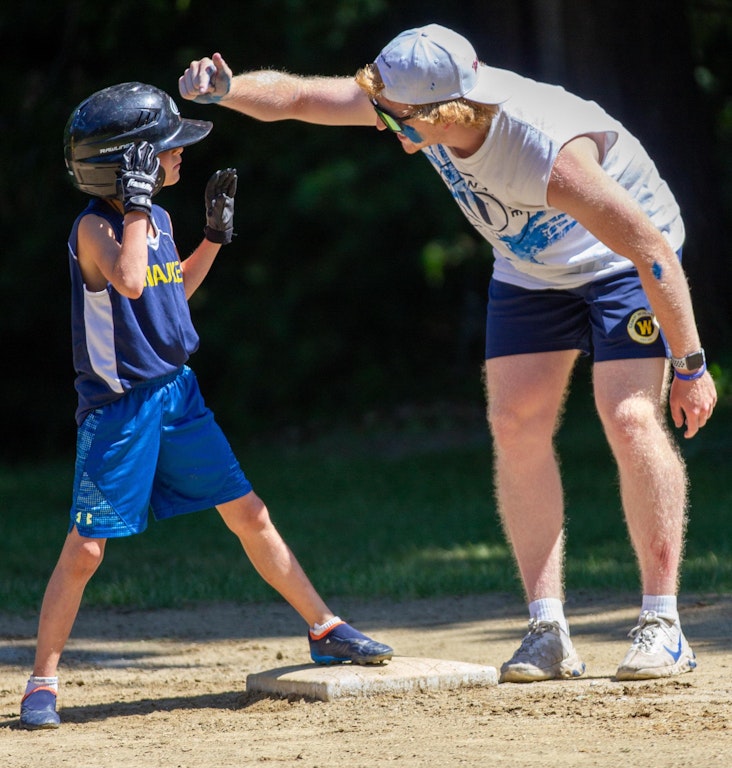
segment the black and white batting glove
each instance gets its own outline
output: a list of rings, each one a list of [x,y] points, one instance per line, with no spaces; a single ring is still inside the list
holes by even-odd
[[[215,171],[208,182],[205,190],[206,224],[204,231],[206,239],[217,244],[229,244],[233,238],[234,198],[237,187],[237,171],[233,168]]]
[[[123,154],[120,167],[117,173],[116,185],[118,198],[122,201],[125,213],[133,211],[140,211],[150,216],[152,205],[151,199],[155,188],[160,168],[160,162],[156,155],[154,147],[148,141],[142,141],[137,144],[131,145]]]

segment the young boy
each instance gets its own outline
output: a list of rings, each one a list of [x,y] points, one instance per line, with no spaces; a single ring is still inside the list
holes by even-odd
[[[215,506],[263,579],[279,592],[308,623],[311,658],[317,663],[377,664],[392,658],[392,649],[363,635],[338,618],[322,600],[271,521],[266,506],[255,494],[210,410],[204,404],[194,373],[185,363],[199,345],[186,302],[206,277],[220,248],[232,240],[236,170],[217,171],[207,183],[205,238],[188,258],[180,262],[168,213],[151,201],[157,190],[179,182],[182,149],[205,138],[212,128],[211,122],[183,119],[170,95],[150,85],[126,82],[94,93],[74,110],[65,128],[65,161],[74,186],[93,197],[73,225],[68,243],[72,291],[72,338],[78,400],[77,455],[69,532],[45,593],[40,616],[35,663],[21,706],[20,726],[31,729],[59,727],[60,719],[56,711],[58,663],[78,612],[85,586],[102,561],[107,539],[141,533],[146,528],[149,509],[158,520]]]

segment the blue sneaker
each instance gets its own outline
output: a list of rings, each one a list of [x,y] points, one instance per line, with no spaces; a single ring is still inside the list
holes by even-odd
[[[49,729],[58,728],[60,724],[60,718],[56,711],[57,694],[52,688],[44,687],[39,687],[24,696],[21,703],[20,724],[23,729]]]
[[[393,649],[387,645],[375,641],[355,629],[344,621],[316,636],[310,630],[308,634],[311,658],[315,663],[326,665],[350,662],[361,665],[376,664],[382,663],[391,659],[393,655]]]

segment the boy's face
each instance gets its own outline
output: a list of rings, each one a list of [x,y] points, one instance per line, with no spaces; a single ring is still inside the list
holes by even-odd
[[[163,186],[165,187],[175,185],[180,179],[180,167],[182,163],[182,159],[183,147],[178,147],[160,152],[157,156],[165,175]]]

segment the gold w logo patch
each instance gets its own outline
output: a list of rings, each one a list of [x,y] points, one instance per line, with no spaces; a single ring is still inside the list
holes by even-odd
[[[642,344],[651,344],[658,338],[659,332],[659,327],[653,314],[645,309],[641,309],[634,312],[629,319],[627,326],[627,331],[631,339]]]

